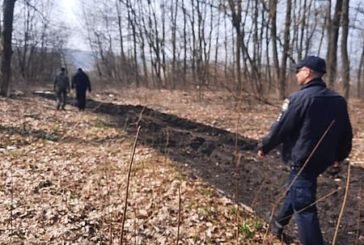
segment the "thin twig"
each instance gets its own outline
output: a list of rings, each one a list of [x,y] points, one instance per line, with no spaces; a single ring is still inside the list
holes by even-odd
[[[236,223],[237,225],[236,244],[239,244],[239,224],[240,220],[239,205],[239,186],[240,174],[240,170],[239,168],[241,159],[241,155],[239,152],[237,159],[236,166],[236,170],[238,174],[236,181],[236,186],[235,201],[237,206],[236,211]]]
[[[358,245],[359,243],[360,234],[361,218],[361,201],[359,200],[362,200],[362,183],[360,183],[359,188],[358,201],[359,199],[358,204],[358,214],[357,225],[357,229],[356,240],[355,245]]]
[[[179,200],[178,213],[178,217],[177,232],[177,238],[176,245],[180,244],[179,243],[180,237],[180,231],[181,215],[181,205],[182,207],[181,202],[181,184],[179,187]]]
[[[134,206],[134,218],[135,216],[134,221],[134,232],[135,240],[135,244],[137,244],[137,235],[138,237],[137,228],[137,210]]]
[[[346,204],[347,201],[350,184],[351,172],[351,165],[352,164],[348,163],[348,169],[347,176],[346,187],[344,196],[341,208],[340,213],[338,218],[336,227],[333,240],[332,243],[332,245],[335,245],[337,240],[338,231],[339,231],[340,224],[343,214]]]
[[[111,224],[109,227],[109,245],[112,245],[113,243],[113,227]]]
[[[120,240],[120,245],[124,244],[123,243],[124,233],[124,228],[126,217],[127,207],[129,191],[130,179],[132,166],[135,154],[136,148],[140,130],[140,128],[142,127],[138,126],[133,147],[131,158],[130,160],[128,173],[127,180],[126,192],[125,197],[124,210],[123,214],[121,231]]]
[[[309,208],[310,207],[311,207],[320,202],[326,199],[339,191],[341,189],[336,189],[325,195],[316,200],[315,202],[311,203],[308,205],[297,211],[296,212],[296,213],[300,213]],[[286,219],[293,216],[294,215],[290,215],[283,217],[283,219]]]
[[[140,126],[140,122],[142,121],[144,112],[146,107],[144,105],[143,107],[139,114],[138,119],[136,123],[136,125]]]
[[[250,207],[253,209],[255,209],[255,204],[256,206],[257,201],[262,190],[264,185],[265,185],[266,176],[265,175],[263,171],[263,179],[262,179],[258,189],[256,190],[258,191],[255,191],[254,197],[251,203]]]
[[[13,221],[14,217],[13,213],[14,201],[14,189],[13,172],[13,162],[11,162],[10,165],[10,192],[11,196],[10,213],[10,225],[11,233],[9,234],[13,235],[14,229],[13,224],[14,226]],[[11,242],[13,239],[14,238],[11,238]]]
[[[169,137],[170,137],[169,133],[169,129],[167,126],[165,130],[166,132],[166,138],[165,151],[164,149],[165,155],[165,163],[169,162],[168,161],[169,155]]]
[[[109,218],[109,222],[110,232],[110,237],[109,241],[111,241],[110,245],[111,244],[112,244],[113,237],[112,230],[112,222],[111,205],[111,194],[109,180],[110,177],[109,174],[110,173],[109,164],[106,164],[105,168],[103,169],[105,172],[106,187],[107,191],[106,197],[103,198],[108,200],[106,200],[107,204],[107,207],[109,207],[109,213],[110,213],[109,217],[108,217],[105,215],[106,222],[107,222],[107,218],[108,218]],[[105,201],[105,199],[103,203],[104,205]]]

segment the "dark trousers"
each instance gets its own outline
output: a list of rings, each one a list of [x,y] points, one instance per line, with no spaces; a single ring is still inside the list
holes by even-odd
[[[79,90],[81,89],[77,90],[76,91],[77,106],[79,110],[84,110],[86,106],[86,90]]]
[[[304,245],[323,245],[323,240],[318,217],[316,205],[312,203],[314,203],[316,199],[317,178],[315,177],[299,176],[289,190],[285,198],[283,205],[280,210],[276,217],[276,221],[283,226],[287,225],[294,214],[298,226],[299,238],[300,242]],[[292,172],[289,178],[289,182],[290,184],[296,174]]]
[[[56,92],[56,98],[57,106],[57,110],[61,109],[59,108],[65,109],[65,107],[67,99],[67,91],[62,89],[57,89]]]

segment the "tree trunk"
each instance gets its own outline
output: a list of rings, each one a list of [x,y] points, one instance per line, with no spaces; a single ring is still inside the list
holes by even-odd
[[[176,87],[176,81],[177,77],[176,72],[177,72],[176,68],[177,62],[177,26],[178,6],[178,0],[173,0],[175,1],[172,1],[170,9],[171,13],[171,32],[172,52],[172,71],[171,80],[172,78],[171,85],[172,89],[175,89]]]
[[[236,61],[236,65],[237,91],[237,95],[240,95],[242,87],[241,67],[240,56],[242,41],[243,41],[241,27],[241,23],[242,15],[241,17],[242,7],[242,1],[240,0],[237,1],[229,0],[229,4],[232,16],[232,23],[236,33],[236,39],[235,46],[236,50],[235,51]]]
[[[358,79],[357,86],[357,95],[360,99],[362,96],[362,84],[363,78],[364,62],[364,45],[362,45],[363,47],[362,51],[359,65],[358,69],[358,73],[357,78]]]
[[[185,89],[187,85],[187,48],[188,50],[187,43],[187,13],[184,0],[182,0],[183,21],[183,88]]]
[[[286,15],[285,22],[284,38],[283,51],[281,63],[281,65],[278,88],[279,88],[279,97],[280,99],[284,99],[286,95],[285,96],[286,90],[286,77],[287,61],[288,55],[290,51],[290,28],[291,18],[292,0],[288,0],[287,3]]]
[[[328,22],[329,26],[328,27],[328,35],[329,40],[328,41],[327,62],[327,79],[330,87],[334,87],[334,83],[336,79],[337,57],[337,49],[338,43],[337,45],[338,40],[340,23],[340,19],[342,8],[342,4],[343,0],[338,0],[336,1],[335,12],[332,20]]]
[[[341,48],[342,60],[343,78],[342,76],[343,82],[344,97],[347,99],[349,98],[350,82],[350,63],[348,55],[348,44],[349,22],[349,0],[343,0],[342,13],[341,24],[342,22]]]
[[[117,64],[119,72],[118,73],[118,77],[120,82],[125,83],[125,80],[128,81],[128,78],[126,78],[126,79],[121,76],[124,75],[120,73],[127,63],[125,55],[124,47],[123,28],[122,23],[121,8],[121,4],[119,0],[116,0],[115,5],[115,6],[117,13],[117,22],[119,38],[120,54],[120,62]]]
[[[217,86],[218,79],[218,72],[219,56],[219,49],[220,31],[220,14],[218,14],[217,27],[216,25],[217,31],[217,33],[215,42],[215,46],[214,63],[214,86]]]
[[[270,10],[271,26],[272,46],[273,56],[273,60],[275,71],[275,81],[279,81],[278,80],[280,77],[280,68],[278,50],[278,46],[277,27],[277,0],[271,0],[270,3]]]
[[[13,25],[14,9],[16,0],[3,0],[3,22],[2,45],[3,48],[1,56],[1,73],[0,96],[8,96],[8,93],[11,76],[11,68],[12,46],[12,37]]]

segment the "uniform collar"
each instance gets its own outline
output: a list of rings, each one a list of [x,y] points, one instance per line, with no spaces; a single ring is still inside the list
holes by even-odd
[[[324,81],[320,78],[316,78],[314,79],[303,85],[302,85],[300,89],[301,89],[301,90],[312,86],[316,86],[327,87]]]

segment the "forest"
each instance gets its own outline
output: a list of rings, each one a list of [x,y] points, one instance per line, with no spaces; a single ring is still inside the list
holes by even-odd
[[[341,91],[346,98],[350,96],[360,97],[363,92],[364,47],[363,28],[363,4],[359,1],[340,0],[336,1],[294,0],[289,1],[235,0],[220,1],[212,0],[160,0],[156,1],[128,0],[75,2],[74,9],[79,19],[71,26],[65,22],[60,6],[53,0],[3,1],[3,35],[2,70],[1,91],[6,94],[11,80],[28,83],[50,81],[60,66],[69,66],[69,70],[76,69],[64,59],[68,40],[72,34],[80,37],[79,42],[83,42],[91,51],[95,61],[92,73],[94,80],[102,84],[170,89],[179,88],[199,88],[226,89],[239,94],[244,91],[259,96],[273,95],[283,99],[291,90],[290,85],[292,65],[308,55],[317,55],[326,59],[328,66],[326,80],[329,85]],[[6,75],[12,71],[13,79]]]
[[[318,176],[316,202],[323,237],[327,244],[363,244],[364,207],[363,203],[364,129],[364,3],[358,0],[75,0],[1,0],[0,34],[0,244],[269,244],[299,244],[300,235],[294,221],[287,226],[284,242],[271,233],[272,219],[288,190],[287,181],[291,168],[283,163],[278,148],[261,159],[256,149],[283,108],[282,101],[299,88],[296,81],[298,70],[294,66],[308,56],[318,56],[326,60],[325,84],[345,98],[352,126],[353,137],[351,154],[341,163],[339,171],[330,169]],[[86,108],[80,111],[77,92],[69,88],[64,107],[60,110],[54,85],[61,70],[72,80],[78,68],[82,68],[88,76],[92,85],[87,92]]]

